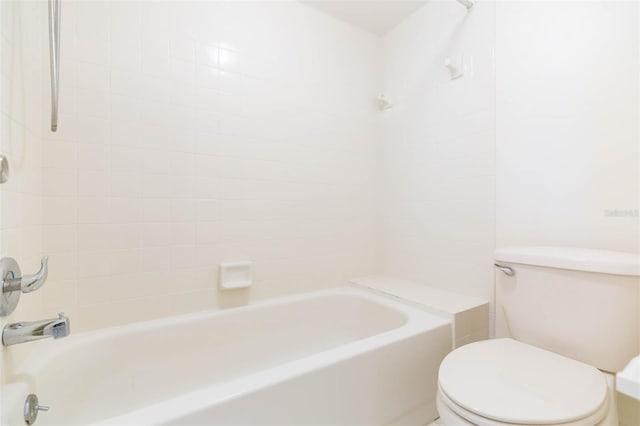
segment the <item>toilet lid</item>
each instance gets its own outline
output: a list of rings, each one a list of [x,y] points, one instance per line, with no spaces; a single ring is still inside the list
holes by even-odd
[[[507,423],[534,424],[555,424],[579,420],[592,414],[607,402],[607,385],[604,375],[592,366],[510,339],[495,339],[466,345],[451,352],[442,362],[439,372],[439,385],[447,397],[463,408],[483,417]]]

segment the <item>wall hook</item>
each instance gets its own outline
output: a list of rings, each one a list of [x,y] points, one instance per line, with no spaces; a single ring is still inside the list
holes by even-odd
[[[383,93],[381,93],[376,100],[377,106],[380,111],[384,111],[392,108],[393,106],[388,99],[387,100]]]
[[[448,70],[450,75],[450,79],[453,80],[457,79],[463,76],[464,74],[462,63],[462,60],[460,60],[460,64],[456,64],[450,59],[452,58],[446,58],[445,61],[444,65],[447,69]]]

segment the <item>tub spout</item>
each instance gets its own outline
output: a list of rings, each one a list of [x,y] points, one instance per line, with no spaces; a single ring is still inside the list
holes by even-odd
[[[57,318],[39,321],[29,322],[21,322],[10,324],[5,326],[2,332],[2,344],[6,346],[37,340],[49,337],[56,339],[68,336],[70,332],[70,321],[63,313],[59,313]]]

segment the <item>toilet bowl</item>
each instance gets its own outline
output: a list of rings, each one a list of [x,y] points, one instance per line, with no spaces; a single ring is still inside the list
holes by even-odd
[[[567,426],[616,425],[617,421],[613,396],[604,373],[591,366],[521,342],[506,338],[473,343],[462,347],[450,353],[443,361],[440,368],[437,398],[437,408],[441,418],[440,423],[448,426],[463,425],[559,425]]]
[[[565,247],[511,247],[496,250],[495,263],[500,272],[496,275],[496,339],[473,343],[455,349],[441,362],[437,395],[437,408],[443,425],[514,425],[613,426],[618,424],[615,396],[614,374],[640,352],[640,258],[638,254]]]

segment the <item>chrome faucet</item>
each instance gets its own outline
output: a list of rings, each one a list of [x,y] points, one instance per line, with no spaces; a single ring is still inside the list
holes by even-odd
[[[37,340],[49,337],[56,339],[68,336],[70,332],[70,321],[63,313],[59,313],[57,318],[39,321],[27,322],[20,322],[6,325],[2,332],[2,344],[6,346]]]

